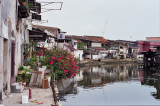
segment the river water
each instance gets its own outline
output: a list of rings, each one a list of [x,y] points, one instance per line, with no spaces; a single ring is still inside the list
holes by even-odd
[[[58,88],[60,93],[58,97],[58,98],[64,106],[67,105],[120,105],[160,105],[160,74],[149,71],[144,70],[140,70],[136,64],[129,64],[127,65],[106,65],[90,67],[86,67],[80,68],[80,73],[74,79],[70,79],[64,80],[58,83]]]

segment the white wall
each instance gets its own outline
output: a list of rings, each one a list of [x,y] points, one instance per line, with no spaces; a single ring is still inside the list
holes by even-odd
[[[103,44],[99,43],[92,42],[91,45],[91,47],[102,47],[102,45]]]
[[[86,55],[86,59],[87,58],[91,59],[91,55]]]
[[[75,49],[77,49],[77,40],[72,40],[72,44]]]
[[[74,51],[75,58],[76,57],[81,59],[80,60],[81,62],[83,59],[83,50],[78,50]],[[79,57],[79,56],[80,56],[81,57]]]
[[[99,55],[101,56],[98,56],[102,59],[103,59],[107,56],[108,52],[109,51],[100,51]]]
[[[92,59],[97,60],[99,59],[99,56],[97,55],[92,55]]]
[[[62,33],[58,34],[57,39],[65,39],[65,33],[60,32]]]

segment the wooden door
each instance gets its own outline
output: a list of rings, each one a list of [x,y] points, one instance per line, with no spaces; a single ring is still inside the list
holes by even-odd
[[[12,41],[11,46],[11,84],[15,82],[15,74],[14,76],[15,70],[15,43],[16,42]]]

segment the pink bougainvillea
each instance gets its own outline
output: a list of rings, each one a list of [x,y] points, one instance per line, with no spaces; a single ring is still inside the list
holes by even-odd
[[[51,50],[44,49],[46,50],[39,50],[41,51],[37,54],[40,56],[44,55],[43,56],[42,60],[43,58],[42,64],[47,66],[51,71],[51,75],[53,76],[54,75],[56,80],[71,78],[75,77],[78,72],[79,67],[78,67],[77,63],[78,59],[74,58],[74,56],[67,50],[59,49],[55,48]],[[41,49],[43,49],[42,47]]]

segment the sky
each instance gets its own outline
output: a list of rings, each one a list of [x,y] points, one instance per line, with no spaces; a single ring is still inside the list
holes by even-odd
[[[42,20],[48,20],[48,23],[44,23],[40,25],[42,25],[56,27],[60,28],[63,31],[67,32],[66,35],[76,35],[80,36],[84,35],[95,36],[102,36],[107,39],[114,40],[145,40],[146,37],[159,37],[160,35],[160,0],[45,0],[45,2],[48,1],[52,2],[59,1],[63,2],[63,5],[62,10],[57,11],[59,10],[50,11],[43,13],[41,13],[42,17]],[[46,6],[41,8],[55,9],[60,7],[60,5],[56,4]],[[44,0],[36,0],[41,2]]]

